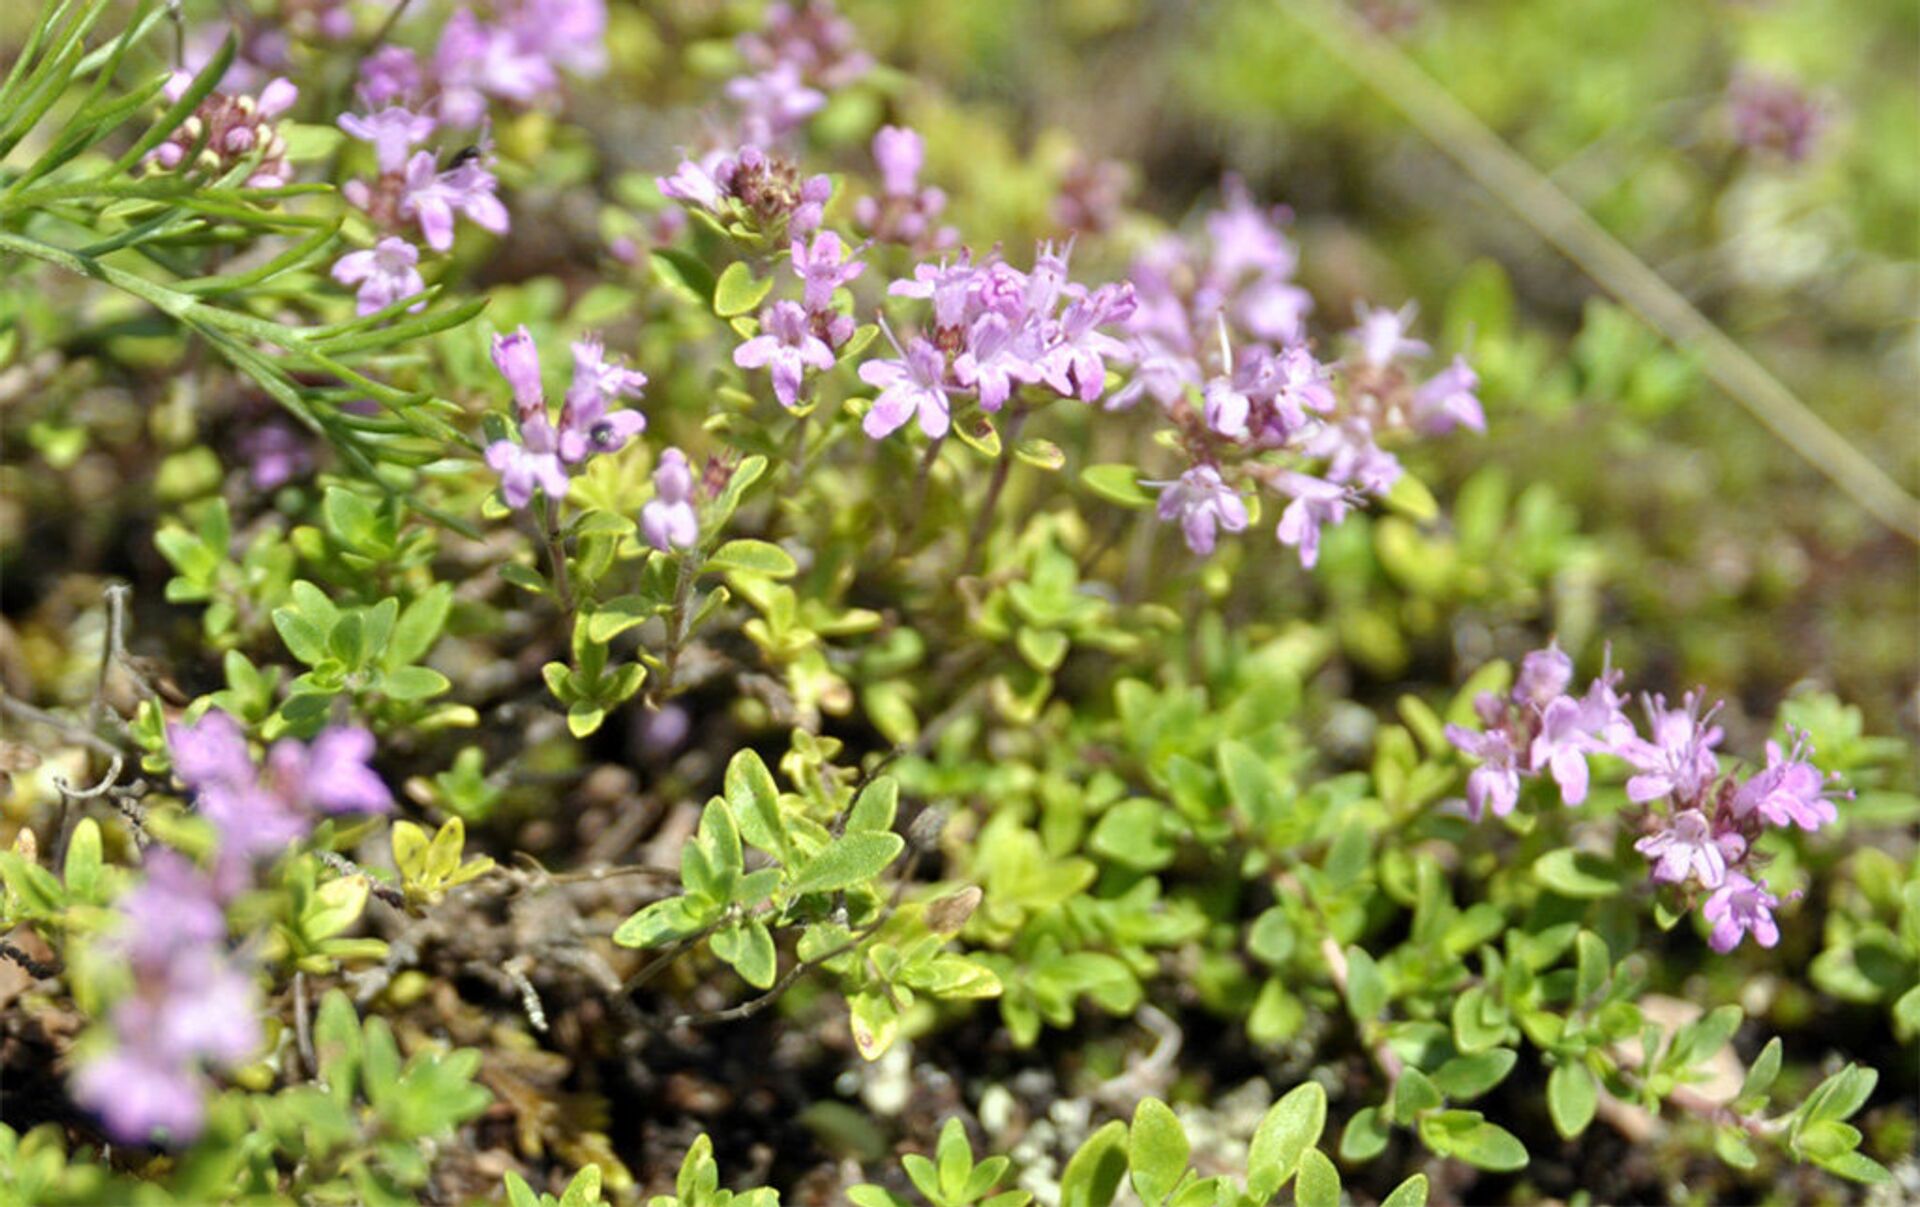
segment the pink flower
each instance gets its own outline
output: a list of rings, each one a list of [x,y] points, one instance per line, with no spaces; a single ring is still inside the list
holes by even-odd
[[[574,374],[561,415],[559,433],[561,457],[570,464],[578,464],[597,452],[615,452],[646,427],[646,416],[633,409],[608,410],[608,403],[617,398],[637,398],[649,380],[643,372],[606,359],[601,341],[591,336],[572,343]]]
[[[925,435],[937,439],[947,434],[950,424],[950,401],[944,381],[944,357],[933,344],[916,336],[904,351],[895,343],[898,359],[874,359],[862,364],[858,372],[862,381],[881,390],[863,420],[863,431],[872,439],[884,438],[916,416]]]
[[[1711,723],[1718,706],[1701,715],[1701,698],[1698,693],[1688,693],[1680,709],[1666,710],[1663,698],[1653,697],[1647,705],[1654,735],[1651,741],[1633,738],[1622,744],[1617,752],[1640,771],[1627,782],[1628,798],[1638,804],[1670,796],[1683,808],[1700,802],[1718,774],[1718,760],[1713,751],[1723,732]]]
[[[651,547],[662,552],[692,548],[697,544],[699,533],[698,517],[694,505],[694,479],[684,454],[676,448],[669,448],[662,453],[653,475],[656,496],[642,507],[641,532]]]
[[[797,239],[793,241],[791,252],[792,267],[803,283],[803,304],[808,312],[824,312],[830,307],[834,291],[861,276],[867,266],[855,257],[858,252],[849,253],[838,236],[830,231],[823,231],[814,236],[811,245]]]
[[[483,156],[468,158],[447,172],[440,171],[434,155],[426,150],[416,151],[405,167],[400,213],[417,219],[428,246],[443,253],[453,246],[455,213],[462,213],[475,224],[495,234],[505,233],[510,225],[507,210],[494,194],[497,183]]]
[[[1157,515],[1163,521],[1179,523],[1190,550],[1200,556],[1210,555],[1216,545],[1216,528],[1235,533],[1245,530],[1249,520],[1247,509],[1239,494],[1224,482],[1214,466],[1201,465],[1189,468],[1178,480],[1165,484],[1157,508]]]
[[[1791,751],[1783,751],[1778,742],[1770,741],[1766,744],[1767,767],[1752,776],[1735,794],[1732,805],[1736,815],[1744,817],[1756,813],[1769,824],[1776,826],[1796,825],[1810,832],[1837,820],[1836,804],[1827,798],[1828,781],[1803,755],[1812,753],[1805,733],[1798,733]]]
[[[1279,475],[1281,488],[1292,494],[1293,499],[1284,510],[1276,529],[1276,537],[1282,544],[1297,548],[1303,567],[1312,568],[1317,561],[1321,527],[1328,524],[1338,524],[1352,507],[1351,498],[1346,488],[1302,473],[1287,472]]]
[[[809,368],[819,371],[831,370],[836,359],[831,348],[811,330],[806,312],[796,303],[782,299],[761,313],[762,333],[748,340],[735,350],[733,360],[739,367],[749,369],[766,368],[770,370],[776,396],[783,406],[792,407],[797,403],[805,371]]]
[[[382,174],[402,171],[406,166],[409,152],[412,147],[425,141],[433,134],[437,123],[433,117],[423,114],[416,114],[403,107],[390,105],[365,116],[349,113],[338,118],[339,127],[354,138],[373,144],[379,168]]]
[[[1655,864],[1651,876],[1657,881],[1679,884],[1692,877],[1704,888],[1719,888],[1727,875],[1730,863],[1744,856],[1746,844],[1736,833],[1716,835],[1706,815],[1695,809],[1686,809],[1677,813],[1659,830],[1638,840],[1634,847]]]
[[[522,509],[529,504],[535,487],[544,491],[549,498],[557,501],[566,495],[569,485],[568,473],[559,453],[559,438],[550,421],[543,414],[523,419],[520,425],[521,443],[504,440],[493,442],[486,451],[486,462],[501,475],[502,494],[509,506]]]
[[[1444,735],[1456,748],[1480,761],[1480,765],[1469,774],[1467,786],[1467,804],[1469,817],[1478,822],[1489,808],[1496,817],[1508,816],[1517,804],[1520,781],[1517,752],[1509,735],[1503,728],[1479,732],[1457,725],[1447,725]]]
[[[1485,432],[1485,419],[1482,405],[1474,394],[1480,379],[1463,357],[1456,356],[1452,363],[1420,387],[1413,398],[1413,420],[1422,431],[1431,434],[1444,434],[1459,426],[1478,432]]]
[[[313,811],[330,814],[355,812],[386,813],[394,807],[391,792],[369,764],[375,748],[372,733],[361,727],[332,727],[322,731],[309,745],[286,738],[276,743],[268,755],[268,775],[282,793]]]
[[[523,421],[545,415],[545,403],[537,346],[527,328],[523,325],[510,334],[494,336],[491,345],[491,357],[496,368],[509,384],[518,414]]]
[[[1357,303],[1356,310],[1358,325],[1351,333],[1359,347],[1363,363],[1374,369],[1385,368],[1401,357],[1425,355],[1430,349],[1426,343],[1409,338],[1407,334],[1417,313],[1417,307],[1411,302],[1397,311],[1371,307],[1364,303]]]
[[[334,264],[331,275],[343,285],[358,285],[356,311],[363,316],[375,313],[397,302],[424,292],[425,283],[417,268],[418,250],[398,236],[383,237],[373,248],[346,253]],[[417,312],[425,306],[424,300],[408,309]]]
[[[1779,930],[1772,912],[1781,901],[1762,884],[1751,879],[1742,872],[1729,870],[1722,884],[1708,899],[1702,913],[1711,925],[1710,944],[1715,951],[1724,954],[1739,944],[1744,935],[1751,933],[1762,948],[1771,948],[1779,942]]]

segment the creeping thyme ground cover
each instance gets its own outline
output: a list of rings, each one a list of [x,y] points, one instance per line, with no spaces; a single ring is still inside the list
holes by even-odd
[[[1920,808],[1913,753],[1916,602],[1909,320],[1916,264],[1911,13],[1727,4],[1722,24],[1608,0],[1610,22],[1660,36],[1574,58],[1563,37],[1595,16],[1569,4],[836,5],[826,0],[28,0],[0,14],[0,1203],[296,1203],[1161,1205],[1904,1201],[1920,1195]],[[1465,70],[1481,43],[1514,50],[1496,79]],[[1844,401],[1808,408],[1774,367]],[[1642,71],[1673,95],[1619,91]]]

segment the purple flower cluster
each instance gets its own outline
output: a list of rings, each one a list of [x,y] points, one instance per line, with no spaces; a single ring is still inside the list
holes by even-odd
[[[606,66],[604,39],[607,16],[604,0],[521,0],[495,6],[496,16],[492,22],[483,21],[464,5],[456,8],[443,29],[422,85],[431,90],[440,119],[453,127],[472,128],[482,124],[493,101],[525,107],[556,92],[562,71],[584,77],[598,76]],[[394,59],[380,69],[386,75],[394,70]]]
[[[241,727],[228,714],[213,709],[191,725],[170,725],[167,737],[177,777],[192,791],[199,813],[213,823],[220,837],[216,881],[223,892],[235,892],[246,883],[256,862],[276,854],[308,833],[319,816],[343,813],[385,813],[393,807],[391,792],[368,764],[375,747],[371,733],[355,726],[324,729],[310,744],[284,738],[271,746],[264,765],[257,765]]]
[[[341,191],[386,234],[372,249],[350,252],[333,266],[334,278],[357,289],[357,313],[367,315],[424,291],[417,249],[399,234],[416,223],[422,240],[437,253],[452,249],[457,216],[497,235],[509,229],[509,214],[498,197],[488,140],[483,136],[444,162],[426,145],[439,130],[470,131],[484,126],[492,101],[527,106],[556,91],[562,71],[587,77],[604,71],[605,0],[523,0],[498,7],[496,19],[486,23],[462,5],[447,20],[430,63],[423,65],[412,50],[386,45],[362,60],[357,90],[363,112],[341,115],[340,129],[373,148],[379,176],[349,181]]]
[[[349,253],[334,265],[333,276],[344,284],[358,285],[358,312],[364,315],[421,292],[425,285],[418,271],[419,251],[396,233],[415,223],[428,247],[443,254],[452,248],[457,215],[490,232],[501,235],[509,229],[509,214],[498,196],[490,149],[485,140],[458,153],[444,166],[431,149],[414,147],[432,136],[437,126],[432,118],[397,105],[387,105],[366,115],[348,114],[340,118],[341,129],[373,146],[380,173],[374,180],[354,179],[344,185],[341,192],[387,234],[370,250]]]
[[[486,462],[501,475],[502,494],[511,507],[526,508],[536,487],[556,502],[567,493],[571,471],[598,453],[617,451],[647,426],[645,416],[637,410],[610,407],[617,400],[639,398],[648,380],[644,373],[607,359],[602,342],[590,335],[572,343],[573,375],[556,428],[546,403],[537,346],[525,326],[506,336],[494,336],[491,359],[512,390],[520,441],[496,440],[486,450]]]
[[[206,874],[176,852],[158,849],[145,860],[146,879],[118,902],[119,923],[108,947],[132,973],[133,991],[115,1005],[108,1020],[111,1042],[76,1068],[73,1081],[74,1100],[99,1114],[110,1136],[123,1143],[143,1143],[162,1135],[174,1144],[194,1137],[201,1128],[208,1085],[204,1066],[234,1067],[260,1048],[259,1005],[253,980],[226,948],[225,897]]]
[[[860,367],[861,380],[881,390],[862,425],[870,437],[881,439],[916,417],[924,434],[937,439],[948,431],[954,396],[971,394],[985,413],[998,412],[1022,386],[1043,387],[1061,397],[1096,402],[1105,391],[1107,363],[1126,360],[1127,347],[1101,328],[1123,323],[1134,310],[1133,288],[1123,283],[1090,288],[1070,281],[1067,255],[1043,244],[1030,271],[1021,271],[994,254],[976,263],[969,254],[916,267],[912,277],[891,283],[889,294],[927,300],[932,320],[927,336],[914,335],[904,347],[887,327],[897,358],[869,360]]]
[[[175,1143],[195,1136],[203,1122],[206,1066],[232,1067],[249,1058],[261,1045],[257,996],[252,979],[226,948],[225,904],[251,885],[254,866],[309,833],[318,817],[342,813],[382,813],[392,809],[393,796],[368,762],[373,752],[372,735],[360,727],[329,727],[308,744],[285,738],[269,748],[264,764],[256,762],[243,730],[231,716],[215,709],[194,723],[170,725],[167,737],[176,775],[217,832],[218,850],[211,876],[174,851],[157,850],[146,859],[146,880],[118,903],[121,922],[110,945],[132,973],[133,991],[115,1006],[108,1021],[112,1041],[75,1072],[75,1100],[99,1112],[110,1134],[125,1142],[144,1142],[160,1134]]]
[[[960,233],[953,226],[935,226],[948,201],[943,190],[919,184],[925,154],[924,141],[918,133],[905,127],[886,126],[877,131],[872,141],[872,152],[882,187],[877,196],[863,196],[856,201],[854,215],[857,228],[879,242],[903,244],[923,254],[957,245]]]
[[[150,168],[169,171],[185,170],[218,180],[246,163],[254,162],[245,182],[249,188],[281,188],[291,181],[291,170],[286,158],[287,148],[276,121],[298,98],[298,88],[284,78],[273,78],[260,89],[258,96],[212,91],[172,134],[147,154],[144,161]],[[177,101],[185,94],[194,76],[183,70],[171,75],[163,91],[168,100]]]
[[[1572,694],[1573,666],[1567,654],[1551,646],[1527,655],[1509,696],[1483,693],[1474,704],[1482,729],[1447,726],[1449,742],[1478,762],[1468,778],[1466,810],[1476,821],[1489,811],[1502,818],[1514,810],[1524,778],[1551,777],[1565,805],[1583,804],[1590,785],[1589,758],[1602,755],[1622,759],[1633,771],[1625,786],[1628,799],[1649,809],[1636,849],[1650,861],[1653,881],[1678,886],[1691,898],[1702,894],[1714,950],[1726,953],[1749,932],[1765,948],[1779,941],[1771,911],[1781,902],[1756,876],[1755,842],[1768,827],[1816,830],[1838,818],[1832,782],[1812,764],[1810,741],[1797,733],[1788,749],[1769,741],[1766,766],[1744,774],[1723,771],[1717,750],[1724,732],[1713,722],[1719,707],[1703,708],[1703,695],[1692,692],[1674,709],[1659,695],[1644,699],[1647,727],[1644,736],[1624,712],[1617,671],[1605,670],[1579,694]]]
[[[873,60],[856,45],[853,27],[828,0],[805,0],[801,4],[776,3],[768,7],[760,28],[740,35],[737,45],[750,70],[726,83],[725,94],[739,109],[738,143],[769,148],[785,138],[825,105],[828,94],[857,80],[871,68]]]
[[[785,407],[799,405],[807,370],[825,372],[836,364],[836,350],[847,342],[856,327],[852,317],[833,308],[835,293],[865,272],[866,264],[858,259],[859,249],[847,249],[836,233],[822,230],[808,243],[796,239],[791,246],[790,266],[802,285],[802,301],[778,300],[762,311],[759,319],[760,331],[736,349],[733,359],[740,368],[769,370],[777,399]]]
[[[1280,226],[1286,213],[1259,208],[1238,181],[1229,180],[1224,205],[1206,217],[1204,241],[1169,237],[1137,260],[1130,275],[1139,301],[1128,324],[1126,358],[1134,365],[1131,379],[1107,404],[1117,410],[1151,397],[1171,420],[1190,465],[1177,479],[1164,483],[1159,516],[1180,526],[1192,551],[1204,555],[1214,548],[1216,530],[1240,531],[1248,521],[1242,490],[1262,486],[1284,499],[1275,535],[1310,567],[1317,561],[1320,533],[1372,496],[1387,494],[1402,474],[1400,463],[1380,442],[1410,433],[1438,434],[1460,427],[1484,429],[1475,374],[1459,359],[1422,383],[1403,363],[1429,351],[1408,333],[1414,312],[1360,308],[1346,357],[1324,364],[1308,344],[1306,324],[1313,301],[1293,280],[1298,254]]]
[[[1789,78],[1748,69],[1736,75],[1727,90],[1727,103],[1735,140],[1748,150],[1773,157],[1790,164],[1799,164],[1811,156],[1828,118],[1816,100]]]

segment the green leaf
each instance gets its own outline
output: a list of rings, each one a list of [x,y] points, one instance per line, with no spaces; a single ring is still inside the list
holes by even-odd
[[[763,923],[756,919],[726,929],[714,935],[711,942],[715,955],[732,966],[749,985],[764,990],[771,988],[777,976],[777,953],[771,934]]]
[[[76,824],[71,834],[63,869],[63,877],[67,891],[83,900],[95,900],[103,867],[102,835],[99,825],[92,817],[84,817]]]
[[[1293,1177],[1305,1152],[1317,1143],[1324,1129],[1327,1110],[1326,1090],[1316,1082],[1307,1082],[1289,1092],[1266,1113],[1250,1142],[1247,1185],[1250,1193],[1262,1201],[1270,1198]]]
[[[724,572],[745,572],[773,578],[788,578],[797,573],[798,568],[792,556],[778,546],[764,541],[748,539],[728,541],[715,550],[702,568],[703,573]]]
[[[1425,1207],[1429,1191],[1427,1174],[1414,1174],[1399,1185],[1382,1202],[1380,1207]]]
[[[389,837],[396,868],[406,882],[421,880],[426,872],[429,840],[423,828],[409,821],[397,820],[392,824]]]
[[[1448,1110],[1422,1116],[1418,1128],[1420,1136],[1429,1149],[1442,1156],[1454,1157],[1482,1169],[1499,1172],[1520,1169],[1527,1165],[1528,1155],[1523,1144],[1505,1129],[1486,1121],[1478,1111]]]
[[[1556,1129],[1563,1138],[1571,1139],[1581,1134],[1592,1121],[1597,1107],[1597,1084],[1593,1072],[1583,1063],[1570,1061],[1555,1066],[1549,1076],[1547,1091],[1549,1112]]]
[[[867,785],[855,800],[845,827],[848,832],[883,832],[891,829],[897,813],[898,782],[890,776],[879,776]]]
[[[654,902],[629,917],[613,932],[612,939],[616,944],[624,947],[645,949],[696,935],[709,923],[710,915],[685,896]]]
[[[1561,895],[1577,899],[1599,899],[1614,896],[1622,890],[1622,874],[1619,868],[1595,855],[1570,849],[1560,849],[1539,857],[1532,866],[1533,877],[1537,882]]]
[[[1487,1092],[1506,1078],[1517,1062],[1517,1053],[1511,1049],[1496,1048],[1486,1052],[1458,1056],[1448,1060],[1433,1074],[1433,1082],[1449,1099],[1457,1101],[1470,1100]]]
[[[1080,474],[1080,481],[1093,493],[1109,502],[1131,509],[1144,509],[1154,505],[1153,497],[1138,485],[1138,470],[1130,464],[1109,464],[1088,465]]]
[[[794,896],[810,893],[838,891],[875,879],[900,853],[906,844],[898,834],[862,832],[845,834],[825,848],[799,870],[787,885],[787,891]]]
[[[1068,1161],[1060,1180],[1059,1207],[1109,1207],[1127,1173],[1127,1145],[1129,1130],[1126,1123],[1113,1119],[1087,1139]]]
[[[704,305],[709,304],[715,293],[716,281],[712,270],[699,258],[687,252],[673,248],[663,248],[650,253],[650,265],[656,278],[671,289],[681,293],[690,300]]]
[[[386,665],[396,668],[414,663],[426,655],[440,636],[451,609],[453,590],[451,583],[439,582],[420,594],[401,612],[387,646]]]
[[[796,858],[786,823],[779,806],[778,791],[770,773],[757,753],[748,748],[736,753],[726,769],[724,780],[724,796],[745,841],[790,863]]]
[[[1848,1151],[1829,1158],[1816,1158],[1816,1164],[1827,1171],[1856,1182],[1869,1185],[1885,1184],[1893,1179],[1890,1171],[1872,1159],[1857,1151]]]
[[[1339,1156],[1349,1161],[1369,1161],[1384,1150],[1391,1137],[1391,1126],[1378,1107],[1366,1107],[1355,1113],[1344,1128],[1339,1147]]]
[[[1129,1133],[1128,1154],[1133,1186],[1140,1198],[1151,1207],[1160,1203],[1170,1194],[1186,1170],[1190,1152],[1189,1142],[1178,1119],[1166,1104],[1156,1099],[1148,1098],[1138,1103]]]
[[[1395,1121],[1404,1124],[1412,1124],[1424,1113],[1444,1105],[1444,1098],[1435,1083],[1417,1068],[1407,1067],[1401,1073],[1395,1084],[1392,1097],[1392,1108]]]
[[[398,701],[412,701],[430,698],[448,691],[451,686],[450,682],[440,671],[418,666],[402,666],[385,674],[379,681],[379,690],[389,698]]]
[[[290,653],[301,662],[309,666],[316,666],[328,656],[327,634],[312,620],[289,606],[273,610],[272,621]]]
[[[774,281],[771,275],[763,280],[755,280],[750,267],[745,261],[735,261],[723,270],[715,282],[713,290],[713,309],[718,316],[729,318],[747,314],[757,309],[773,288]]]
[[[1338,1172],[1332,1161],[1317,1149],[1313,1148],[1306,1151],[1301,1160],[1295,1191],[1295,1201],[1298,1207],[1340,1207],[1341,1184]]]
[[[1766,1097],[1781,1069],[1783,1057],[1782,1041],[1777,1036],[1769,1040],[1748,1071],[1736,1101],[1750,1104],[1755,1109],[1764,1104]]]
[[[1348,971],[1347,997],[1350,1013],[1358,1024],[1364,1028],[1377,1020],[1387,1004],[1389,989],[1372,956],[1355,945],[1347,949]]]

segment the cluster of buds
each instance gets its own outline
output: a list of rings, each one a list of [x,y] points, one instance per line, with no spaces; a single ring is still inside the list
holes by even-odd
[[[276,119],[292,107],[298,96],[298,88],[282,77],[267,83],[257,96],[211,92],[171,135],[147,154],[146,164],[167,171],[188,171],[217,181],[245,165],[253,165],[244,183],[251,188],[281,188],[291,181],[286,142],[278,130]],[[187,72],[175,72],[163,90],[170,101],[177,101],[185,94],[193,79]]]
[[[1675,887],[1685,905],[1699,904],[1711,928],[1710,943],[1717,952],[1729,951],[1749,932],[1764,948],[1777,944],[1779,933],[1772,912],[1781,902],[1758,877],[1757,839],[1770,827],[1816,830],[1837,820],[1834,783],[1811,763],[1812,745],[1805,734],[1794,734],[1789,748],[1769,741],[1765,766],[1745,773],[1723,771],[1717,749],[1724,735],[1700,693],[1689,693],[1675,709],[1657,695],[1644,699],[1647,732],[1644,737],[1623,711],[1618,672],[1607,669],[1580,694],[1572,694],[1573,662],[1555,646],[1528,654],[1510,695],[1483,693],[1474,703],[1482,728],[1447,727],[1449,741],[1478,764],[1468,777],[1466,811],[1476,820],[1488,812],[1503,818],[1516,808],[1525,779],[1551,778],[1566,806],[1580,806],[1589,794],[1589,758],[1610,755],[1634,770],[1625,787],[1628,800],[1645,808],[1635,848],[1649,860],[1652,880]]]
[[[744,145],[734,152],[715,151],[697,161],[683,160],[672,175],[655,180],[662,194],[687,206],[691,212],[714,223],[728,235],[752,246],[778,247],[819,229],[832,188],[831,178],[823,174],[803,177],[794,162],[754,145]]]

